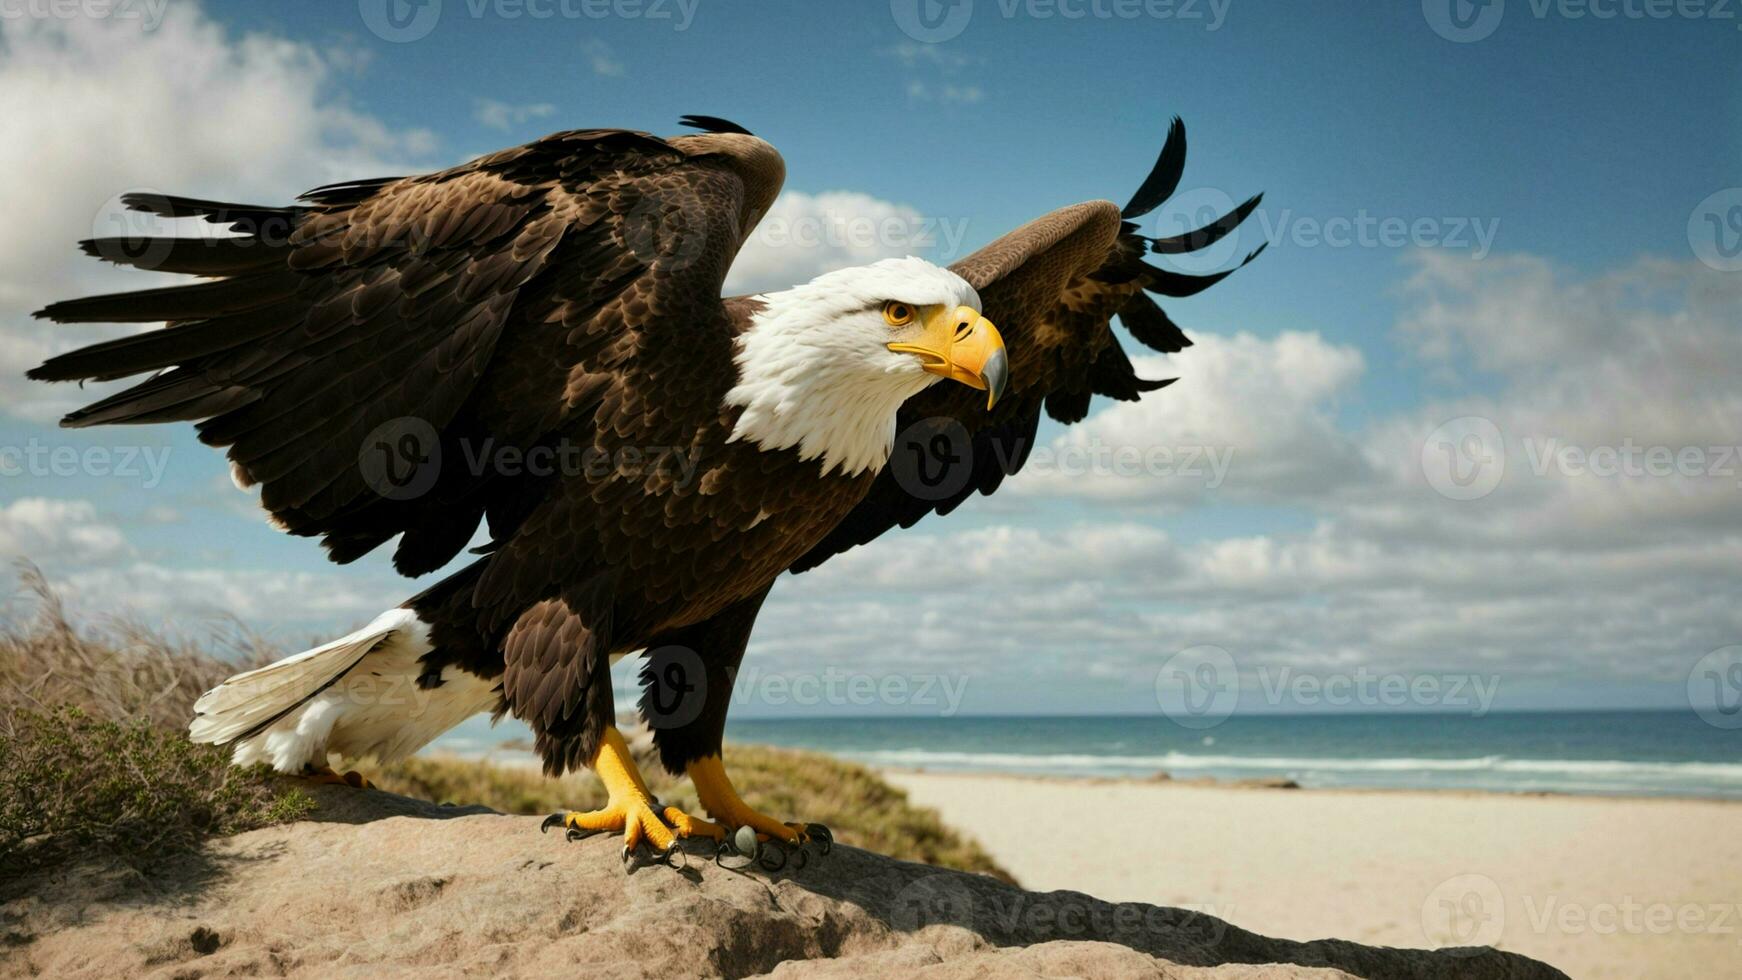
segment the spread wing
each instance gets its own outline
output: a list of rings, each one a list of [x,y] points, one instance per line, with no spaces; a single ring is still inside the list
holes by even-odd
[[[1042,412],[1067,425],[1084,419],[1094,394],[1129,402],[1172,382],[1138,378],[1110,323],[1116,315],[1135,340],[1159,352],[1175,353],[1192,343],[1149,294],[1188,298],[1235,271],[1195,277],[1158,268],[1144,262],[1144,253],[1177,254],[1208,248],[1241,224],[1262,201],[1258,195],[1200,229],[1171,238],[1145,238],[1130,220],[1151,212],[1175,192],[1183,172],[1186,143],[1183,123],[1176,118],[1154,169],[1124,210],[1100,200],[1056,210],[998,239],[952,267],[980,292],[984,313],[1003,334],[1009,359],[1010,389],[992,412],[986,412],[983,393],[957,385],[936,385],[907,402],[899,416],[897,446],[866,499],[814,549],[792,567],[799,573],[895,527],[910,527],[929,513],[947,514],[976,493],[990,494],[1022,467],[1032,449]],[[1262,246],[1240,264],[1257,258]]]
[[[320,536],[334,561],[348,562],[402,533],[394,564],[406,575],[433,570],[457,555],[486,516],[499,538],[527,508],[500,474],[455,464],[466,445],[527,448],[584,414],[627,413],[624,368],[670,331],[725,326],[719,288],[734,255],[781,185],[785,165],[768,143],[703,123],[712,133],[664,139],[625,130],[568,131],[431,175],[350,182],[316,189],[289,207],[259,207],[150,195],[126,197],[128,207],[170,218],[199,218],[229,233],[82,242],[86,253],[122,264],[201,277],[205,282],[55,303],[36,315],[63,323],[168,321],[166,326],[56,356],[28,374],[42,381],[148,378],[65,417],[66,426],[195,421],[203,442],[227,448],[237,483],[261,485],[261,501],[278,524],[295,535]]]

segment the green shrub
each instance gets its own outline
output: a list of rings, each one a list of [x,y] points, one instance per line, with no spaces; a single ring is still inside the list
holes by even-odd
[[[260,767],[242,769],[229,765],[227,749],[192,744],[180,732],[166,731],[145,721],[119,722],[93,718],[80,709],[64,706],[45,713],[23,712],[12,716],[9,733],[0,734],[0,875],[16,875],[95,851],[137,862],[191,849],[209,836],[231,834],[300,818],[312,810],[313,800]]]

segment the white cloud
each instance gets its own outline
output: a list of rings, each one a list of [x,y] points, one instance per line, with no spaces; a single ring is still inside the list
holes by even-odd
[[[1589,280],[1571,279],[1535,257],[1508,257],[1481,262],[1424,252],[1406,289],[1411,303],[1397,330],[1454,393],[1381,417],[1359,432],[1339,423],[1338,414],[1366,368],[1361,353],[1311,334],[1284,332],[1270,339],[1206,334],[1181,354],[1135,359],[1139,375],[1182,379],[1138,403],[1101,402],[1091,417],[1037,450],[1044,462],[1045,451],[1202,448],[1231,458],[1226,480],[1214,486],[1170,472],[1132,477],[1025,470],[1012,484],[1028,496],[1116,501],[1276,503],[1312,508],[1371,529],[1461,540],[1483,538],[1571,544],[1655,536],[1667,525],[1708,531],[1733,511],[1742,474],[1742,459],[1725,466],[1724,451],[1738,442],[1742,397],[1727,366],[1742,361],[1742,334],[1734,326],[1742,284],[1680,265],[1648,260]],[[1493,492],[1475,501],[1452,501],[1435,492],[1424,469],[1423,446],[1441,424],[1464,416],[1491,420],[1503,437],[1503,474]],[[1602,474],[1613,448],[1624,466],[1705,467],[1695,472]]]
[[[595,74],[604,77],[622,77],[625,73],[625,66],[616,59],[610,47],[603,40],[591,39],[582,44],[582,51],[587,57],[589,65]]]
[[[1742,460],[1726,459],[1742,441],[1742,391],[1734,383],[1733,364],[1742,363],[1742,335],[1736,329],[1742,282],[1698,268],[1648,259],[1588,280],[1574,278],[1540,260],[1520,256],[1473,264],[1432,254],[1421,256],[1407,292],[1416,304],[1399,331],[1456,385],[1479,393],[1436,399],[1376,426],[1368,440],[1369,459],[1407,493],[1392,499],[1427,501],[1410,520],[1440,535],[1568,548],[1663,544],[1671,534],[1701,539],[1735,529],[1734,515],[1742,497]],[[1503,470],[1491,495],[1458,507],[1431,492],[1422,467],[1423,444],[1441,423],[1464,416],[1488,419],[1503,440]],[[1384,523],[1399,519],[1374,502],[1362,516]]]
[[[546,103],[513,104],[486,98],[475,98],[473,118],[484,126],[505,131],[524,124],[534,119],[545,118],[555,114],[556,106]]]
[[[1181,379],[1167,389],[1136,402],[1110,403],[1039,450],[1011,485],[1013,492],[1037,496],[1177,504],[1217,497],[1251,502],[1309,497],[1361,478],[1366,466],[1358,444],[1335,425],[1334,408],[1364,372],[1364,360],[1358,349],[1330,344],[1315,333],[1284,332],[1268,340],[1244,332],[1231,336],[1200,334],[1194,346],[1174,355],[1136,358],[1133,363],[1141,377]]]
[[[0,558],[36,562],[76,617],[119,616],[186,625],[232,619],[262,630],[291,628],[297,632],[286,641],[299,642],[371,616],[402,601],[414,588],[380,569],[359,568],[296,572],[228,566],[174,567],[152,560],[117,526],[105,521],[99,507],[84,499],[31,497],[0,507]],[[180,520],[175,513],[160,507],[142,517],[145,524]]]
[[[96,504],[83,499],[31,497],[0,507],[0,558],[38,563],[76,618],[119,616],[186,627],[232,619],[264,632],[286,631],[279,640],[296,645],[314,636],[333,635],[400,602],[416,588],[379,567],[335,568],[307,571],[239,567],[230,563],[189,567],[165,565],[131,542],[121,528],[106,521]],[[165,508],[155,508],[140,518],[142,525],[179,521],[181,516]],[[179,551],[173,557],[178,561],[196,557]]]
[[[883,56],[895,59],[908,68],[928,67],[953,72],[979,63],[976,58],[947,45],[935,44],[923,44],[907,41],[879,51]]]
[[[317,635],[341,635],[347,625],[370,617],[401,602],[410,591],[404,583],[372,581],[355,571],[290,572],[227,568],[175,568],[147,561],[92,565],[50,577],[51,583],[64,596],[69,606],[83,615],[113,613],[179,623],[209,621],[229,617],[257,628],[293,624]],[[309,637],[299,633],[290,642],[301,642]]]
[[[1742,362],[1742,332],[1735,329],[1742,306],[1742,282],[1697,266],[1648,259],[1588,280],[1574,279],[1537,257],[1503,257],[1475,264],[1444,253],[1424,252],[1405,290],[1417,306],[1400,325],[1400,334],[1424,356],[1466,382],[1497,375],[1509,384],[1508,397],[1492,406],[1521,430],[1550,431],[1586,441],[1630,435],[1639,440],[1707,443],[1736,438],[1735,420],[1742,415],[1742,389],[1734,384],[1734,365]]]
[[[960,245],[963,226],[925,220],[915,209],[856,192],[835,191],[813,194],[789,190],[781,194],[753,232],[734,263],[724,286],[728,294],[756,292],[786,288],[831,270],[940,249],[951,255]]]
[[[916,590],[929,594],[975,592],[988,580],[1018,587],[1048,587],[1060,581],[1095,577],[1109,570],[1145,578],[1172,575],[1177,569],[1177,553],[1167,533],[1151,526],[1127,523],[1081,524],[1055,531],[1001,525],[940,535],[910,535],[895,548],[854,548],[810,573],[815,588],[850,596],[866,586],[892,591]],[[956,574],[940,581],[939,568],[950,568]]]
[[[939,75],[946,79],[979,62],[977,58],[954,50],[945,45],[904,42],[877,52],[881,56],[898,62],[909,71],[923,72],[931,81],[909,76],[905,86],[906,93],[911,101],[936,101],[945,103],[974,104],[984,100],[985,92],[978,84],[936,80]]]
[[[110,561],[126,557],[130,550],[122,533],[117,527],[99,521],[96,509],[89,501],[33,497],[20,499],[0,508],[0,553],[14,558],[53,555],[68,561]]]
[[[953,84],[931,85],[919,80],[909,80],[907,87],[907,94],[912,101],[933,101],[958,104],[975,104],[984,100],[985,96],[983,89],[975,85],[957,85]]]
[[[396,130],[349,107],[335,90],[336,77],[360,69],[361,58],[259,34],[232,36],[192,4],[174,4],[154,31],[141,20],[124,18],[0,19],[0,117],[6,120],[6,138],[0,141],[0,170],[20,177],[0,184],[0,211],[7,219],[0,241],[0,328],[6,352],[0,356],[0,396],[13,414],[40,419],[65,409],[79,395],[25,383],[20,372],[44,356],[104,336],[91,328],[49,328],[28,319],[28,312],[49,302],[88,291],[154,286],[154,277],[104,266],[77,254],[76,240],[142,227],[115,208],[120,193],[142,190],[281,202],[320,182],[406,171],[407,160],[429,153],[434,140],[423,130]]]

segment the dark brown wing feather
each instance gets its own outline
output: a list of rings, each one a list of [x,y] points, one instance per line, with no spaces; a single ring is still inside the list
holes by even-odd
[[[720,403],[731,378],[735,308],[720,299],[720,285],[743,240],[778,192],[785,166],[769,144],[716,125],[717,132],[666,139],[617,129],[565,132],[434,175],[335,184],[310,192],[297,207],[265,208],[174,198],[136,198],[131,207],[227,226],[235,239],[86,243],[87,252],[129,264],[211,277],[206,283],[53,304],[39,315],[64,322],[169,320],[169,327],[58,356],[30,373],[42,380],[111,379],[158,371],[142,383],[66,417],[66,425],[197,420],[203,441],[226,447],[240,480],[261,484],[263,503],[291,533],[321,536],[333,559],[347,562],[402,534],[394,564],[407,575],[433,570],[453,559],[487,518],[491,554],[411,600],[436,647],[424,667],[437,684],[447,663],[502,680],[503,708],[532,723],[551,772],[587,763],[613,714],[608,654],[663,629],[672,617],[700,618],[735,600],[736,573],[771,580],[801,549],[762,549],[764,569],[732,548],[700,550],[753,519],[758,500],[673,490],[669,470],[593,475],[507,464],[545,450],[683,448],[695,459],[703,442],[724,443]],[[710,463],[717,471],[750,452],[743,449]]]
[[[1004,336],[1009,358],[1010,389],[993,411],[986,411],[982,394],[956,385],[937,385],[907,402],[900,415],[895,453],[867,496],[824,541],[792,566],[799,573],[895,527],[910,527],[930,513],[947,514],[976,493],[991,494],[1029,458],[1042,412],[1069,425],[1086,417],[1094,394],[1128,402],[1172,382],[1139,378],[1109,324],[1117,315],[1137,341],[1160,352],[1177,352],[1191,343],[1147,293],[1176,297],[1195,295],[1234,271],[1192,277],[1145,264],[1146,252],[1179,253],[1206,247],[1224,237],[1258,206],[1256,197],[1198,231],[1160,240],[1143,237],[1129,220],[1157,208],[1178,186],[1185,155],[1185,129],[1176,118],[1154,169],[1124,210],[1107,201],[1086,202],[1056,210],[998,239],[951,267],[979,290],[983,311]]]
[[[90,241],[84,251],[122,264],[209,277],[204,283],[53,303],[37,315],[61,322],[169,322],[167,326],[54,357],[29,373],[40,380],[110,380],[149,373],[147,380],[66,416],[65,426],[197,420],[202,441],[227,448],[239,481],[261,485],[262,503],[291,534],[321,536],[335,561],[350,561],[403,532],[395,563],[407,575],[432,570],[455,556],[486,513],[499,536],[527,509],[523,488],[457,464],[469,444],[528,449],[572,419],[610,403],[623,411],[622,366],[666,331],[721,325],[719,286],[743,238],[777,192],[785,170],[773,148],[749,136],[722,133],[665,139],[623,130],[566,131],[432,175],[348,182],[315,189],[292,207],[259,207],[152,195],[127,198],[129,208],[225,226],[234,237]],[[415,479],[429,459],[445,459],[430,484],[402,494],[392,467]]]

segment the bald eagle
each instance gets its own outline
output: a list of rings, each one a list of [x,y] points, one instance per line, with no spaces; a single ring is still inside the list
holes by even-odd
[[[591,766],[610,793],[606,809],[553,816],[573,833],[621,831],[626,855],[643,843],[668,858],[683,837],[756,837],[799,846],[826,830],[757,813],[739,798],[721,763],[721,741],[734,678],[761,606],[777,578],[993,490],[1024,465],[1043,412],[1066,424],[1085,418],[1093,394],[1130,401],[1169,382],[1139,379],[1109,324],[1115,315],[1142,345],[1172,353],[1191,343],[1148,294],[1189,297],[1228,275],[1187,276],[1146,264],[1145,253],[1177,254],[1213,245],[1254,211],[1256,197],[1202,228],[1173,238],[1144,238],[1133,222],[1175,192],[1185,160],[1184,126],[1175,118],[1155,168],[1126,207],[1096,200],[1049,212],[947,268],[913,257],[834,271],[785,291],[723,299],[720,289],[736,254],[780,190],[786,168],[774,146],[721,119],[686,116],[687,136],[604,129],[564,131],[433,174],[324,185],[282,208],[133,194],[125,206],[162,217],[203,219],[219,231],[83,241],[86,254],[204,282],[54,303],[36,314],[59,323],[168,323],[54,357],[28,373],[40,381],[146,379],[65,417],[66,427],[193,421],[203,442],[226,449],[237,485],[255,487],[275,527],[321,540],[332,561],[348,563],[397,538],[392,562],[407,577],[441,569],[487,528],[479,558],[347,637],[231,678],[197,700],[193,740],[234,746],[234,761],[330,780],[366,781],[328,769],[332,757],[395,761],[477,712],[509,713],[529,724],[549,775]],[[709,820],[658,804],[615,725],[610,663],[644,654],[641,707],[664,767],[692,779]],[[925,473],[899,465],[912,452]]]

